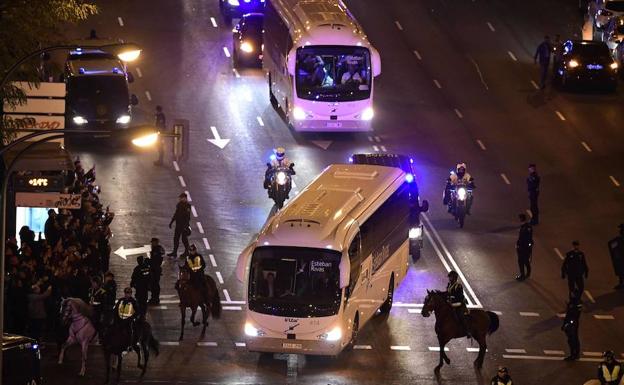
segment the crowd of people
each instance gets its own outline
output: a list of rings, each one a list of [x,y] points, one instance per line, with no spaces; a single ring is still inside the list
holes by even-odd
[[[81,205],[79,209],[50,209],[44,228],[44,236],[37,234],[27,226],[23,226],[16,237],[9,238],[6,247],[6,270],[8,278],[5,283],[6,303],[6,331],[12,333],[29,336],[40,341],[44,330],[54,331],[59,321],[59,311],[62,298],[71,297],[79,298],[89,303],[92,292],[106,286],[109,292],[107,298],[114,301],[116,297],[116,287],[112,273],[108,272],[111,249],[109,243],[111,232],[109,227],[115,215],[100,202],[100,189],[95,183],[95,167],[86,172],[80,161],[76,158],[73,182],[66,189],[68,193],[81,195]]]

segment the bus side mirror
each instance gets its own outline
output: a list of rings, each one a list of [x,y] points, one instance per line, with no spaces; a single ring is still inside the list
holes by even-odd
[[[139,102],[137,96],[134,94],[132,94],[130,98],[130,102],[132,106],[134,106],[138,105]]]
[[[371,47],[371,57],[372,73],[374,77],[379,76],[381,73],[381,61],[379,52],[374,48]]]
[[[423,212],[427,212],[429,208],[429,202],[427,200],[423,200],[420,207],[420,211]]]
[[[289,53],[287,57],[287,68],[288,72],[291,76],[295,76],[296,56],[296,51],[294,47]]]
[[[133,74],[129,71],[127,73],[127,77],[128,83],[132,83],[134,82],[134,78]]]

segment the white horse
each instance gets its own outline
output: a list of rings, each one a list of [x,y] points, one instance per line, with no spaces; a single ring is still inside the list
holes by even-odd
[[[69,335],[65,343],[63,344],[59,355],[58,364],[63,364],[65,349],[70,346],[77,343],[81,344],[82,358],[82,365],[78,376],[84,376],[86,371],[86,365],[88,348],[89,344],[98,333],[88,317],[92,312],[91,307],[82,300],[78,298],[68,298],[63,300],[61,309],[63,320],[65,323],[71,322],[69,329]]]

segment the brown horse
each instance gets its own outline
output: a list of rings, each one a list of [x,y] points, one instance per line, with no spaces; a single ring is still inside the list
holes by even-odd
[[[459,321],[454,314],[454,310],[446,300],[446,292],[428,290],[427,294],[421,314],[425,317],[429,317],[430,313],[434,312],[436,317],[435,330],[439,342],[440,354],[439,363],[435,370],[437,373],[443,365],[444,361],[450,365],[450,360],[444,350],[445,345],[452,339],[465,337],[466,335]],[[474,364],[479,370],[482,366],[487,347],[486,340],[486,335],[494,333],[499,327],[499,318],[494,312],[477,309],[472,309],[468,318],[468,327],[472,337],[479,343],[479,352]]]
[[[180,299],[181,331],[179,341],[183,341],[184,333],[186,312],[186,308],[191,308],[191,323],[196,327],[200,323],[195,321],[196,312],[198,307],[202,310],[203,326],[200,339],[204,338],[206,329],[208,325],[208,317],[210,313],[215,320],[220,317],[222,309],[219,293],[216,283],[213,278],[206,274],[205,279],[206,283],[203,287],[199,287],[191,282],[189,269],[185,267],[180,269],[179,279],[175,286]]]

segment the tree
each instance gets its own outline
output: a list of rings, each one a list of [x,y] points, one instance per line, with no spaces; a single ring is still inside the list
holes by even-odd
[[[13,64],[30,53],[47,46],[63,43],[65,37],[63,33],[67,28],[68,24],[75,24],[97,13],[98,9],[95,4],[84,0],[0,0],[0,75],[4,75]],[[41,60],[33,60],[22,65],[12,80],[20,80],[38,84]],[[0,100],[11,105],[24,103],[26,99],[22,91],[7,83],[0,91]],[[8,140],[14,137],[14,133],[11,127],[5,126],[3,117],[0,121],[0,147]]]

